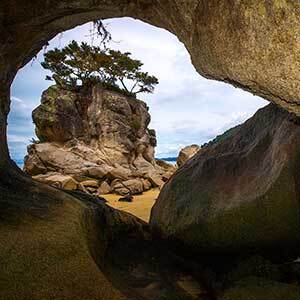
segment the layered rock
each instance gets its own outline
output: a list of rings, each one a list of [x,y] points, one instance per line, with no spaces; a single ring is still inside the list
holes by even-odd
[[[199,145],[193,144],[194,145],[187,146],[180,150],[179,154],[178,155],[176,163],[178,167],[180,167],[187,161],[192,157],[199,151],[201,147]]]
[[[77,92],[60,89],[53,85],[43,93],[40,106],[33,111],[33,120],[36,126],[36,132],[39,142],[33,144],[28,147],[28,155],[25,159],[24,170],[34,178],[42,182],[50,183],[65,189],[66,176],[71,177],[73,184],[68,184],[68,188],[79,189],[83,191],[95,194],[102,194],[114,192],[124,195],[129,192],[133,194],[140,193],[152,187],[161,187],[164,179],[170,175],[162,176],[168,171],[158,165],[154,158],[154,151],[156,144],[155,130],[148,129],[150,118],[147,105],[142,101],[119,94],[115,92],[104,90],[99,86],[95,86],[89,90],[81,90]]]
[[[242,248],[262,250],[267,249],[292,251],[300,242],[300,205],[299,201],[300,193],[300,124],[299,119],[282,110],[274,105],[270,104],[256,113],[253,117],[218,141],[207,145],[177,171],[164,187],[152,210],[151,221],[152,226],[161,232],[165,237],[174,238],[193,246],[199,251],[236,251],[240,252]]]

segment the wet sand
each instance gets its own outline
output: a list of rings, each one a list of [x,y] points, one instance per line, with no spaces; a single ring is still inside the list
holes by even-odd
[[[114,194],[105,195],[104,197],[108,202],[107,204],[114,208],[128,212],[138,217],[147,222],[149,221],[151,209],[155,202],[157,198],[159,193],[159,189],[152,189],[146,192],[145,192],[141,195],[137,195],[133,196],[133,201],[131,202],[119,202],[118,199],[122,197],[122,196]]]

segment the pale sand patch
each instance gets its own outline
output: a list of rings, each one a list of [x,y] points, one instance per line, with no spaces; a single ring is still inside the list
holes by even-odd
[[[159,194],[160,190],[158,189],[152,189],[150,190],[145,192],[141,195],[134,195],[133,198],[133,202],[121,202],[117,201],[123,196],[112,194],[104,195],[104,197],[108,202],[107,204],[114,208],[128,212],[134,215],[147,222],[149,221],[151,209],[155,202]]]

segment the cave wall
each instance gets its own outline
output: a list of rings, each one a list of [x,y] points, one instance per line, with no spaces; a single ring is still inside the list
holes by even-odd
[[[1,143],[0,147],[1,161],[7,160],[7,149],[5,132],[7,115],[9,107],[9,87],[18,69],[25,65],[47,42],[57,34],[73,27],[96,19],[128,16],[140,19],[151,24],[164,28],[174,33],[185,45],[190,53],[193,64],[199,73],[208,78],[224,81],[263,97],[281,106],[290,111],[300,115],[300,18],[300,2],[289,0],[249,0],[245,1],[237,0],[122,0],[81,0],[63,1],[51,0],[40,2],[29,0],[2,0],[0,4],[0,34],[1,38],[0,51],[0,117]]]

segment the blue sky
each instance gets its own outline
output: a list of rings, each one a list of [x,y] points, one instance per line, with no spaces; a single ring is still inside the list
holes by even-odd
[[[267,104],[265,100],[226,84],[206,79],[200,76],[192,66],[189,54],[182,43],[174,35],[167,31],[130,18],[105,20],[114,40],[109,47],[131,52],[133,57],[142,60],[144,64],[143,69],[156,76],[160,82],[153,94],[140,95],[140,99],[144,100],[149,105],[152,118],[150,127],[156,129],[158,141],[156,152],[157,157],[177,156],[179,149],[192,143],[201,144],[213,138],[231,127],[243,122],[255,113],[257,109]],[[12,158],[18,160],[23,159],[30,139],[35,137],[31,114],[32,110],[39,105],[41,93],[52,83],[44,79],[47,73],[40,65],[44,51],[42,50],[36,58],[19,71],[13,84],[11,94],[12,102],[8,128],[8,136],[10,151]],[[62,47],[72,40],[82,41],[97,44],[97,39],[90,34],[93,26],[89,23],[60,34],[49,42],[48,50],[55,47]]]

